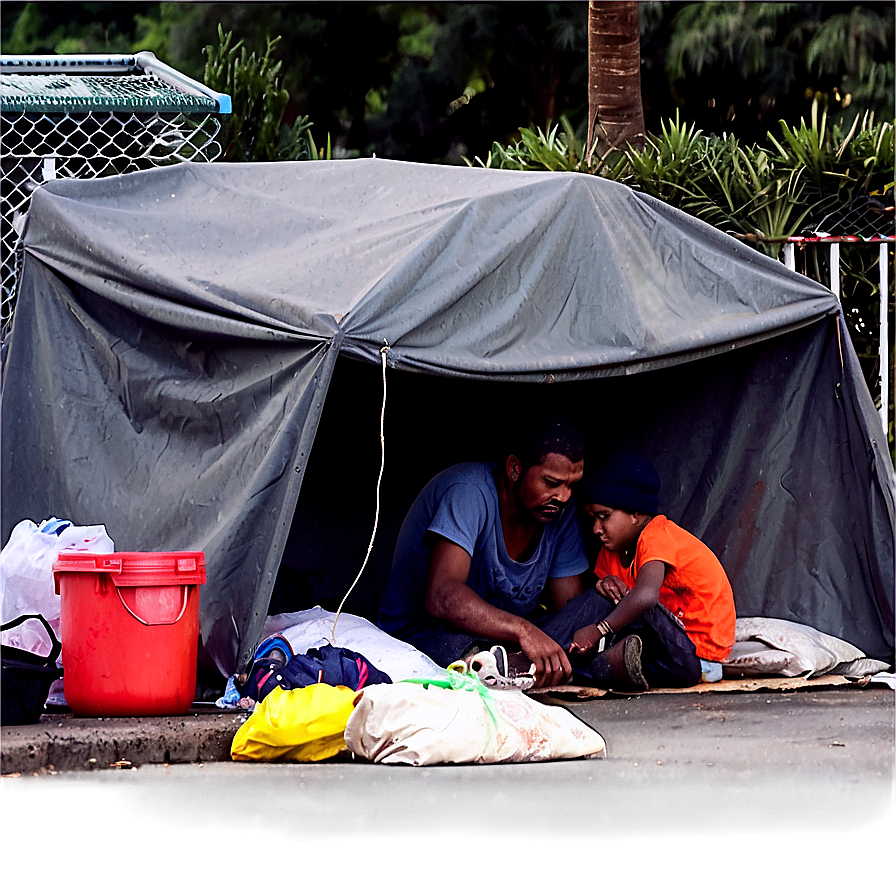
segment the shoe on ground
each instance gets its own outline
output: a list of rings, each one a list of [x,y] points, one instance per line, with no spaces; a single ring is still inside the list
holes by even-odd
[[[614,680],[611,686],[615,689],[629,691],[649,691],[649,686],[643,674],[641,662],[642,650],[642,641],[638,635],[629,635],[606,651],[605,655],[609,663],[611,674]]]
[[[466,661],[469,671],[478,676],[486,687],[497,689],[512,689],[526,691],[535,685],[535,665],[522,653],[508,653],[502,645],[495,645],[487,651],[482,651],[473,655]]]
[[[294,658],[294,653],[287,639],[278,633],[263,640],[258,646],[254,654],[254,660],[269,659],[284,664],[289,662]]]
[[[287,639],[276,633],[260,642],[243,672],[234,678],[235,684],[239,687],[243,687],[256,669],[265,664],[272,670],[273,665],[282,666],[293,660],[294,653]]]

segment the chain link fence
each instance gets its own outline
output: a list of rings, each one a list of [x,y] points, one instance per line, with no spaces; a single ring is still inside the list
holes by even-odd
[[[43,183],[60,177],[93,178],[132,172],[184,161],[215,161],[223,152],[217,138],[221,129],[220,112],[229,110],[229,98],[211,91],[160,63],[149,53],[129,57],[111,58],[81,57],[3,57],[0,91],[3,100],[0,118],[0,215],[2,251],[0,262],[0,337],[5,339],[11,329],[22,264],[21,238],[32,193]]]

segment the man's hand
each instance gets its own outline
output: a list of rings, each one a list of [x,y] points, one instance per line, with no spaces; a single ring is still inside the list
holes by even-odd
[[[629,587],[620,579],[613,575],[609,575],[597,581],[595,588],[597,593],[612,601],[616,604],[630,591]]]
[[[600,641],[600,632],[595,624],[591,624],[576,631],[573,636],[569,651],[571,653],[585,654],[592,650]]]
[[[509,612],[497,608],[488,603],[466,585],[471,559],[464,549],[444,538],[439,538],[432,548],[425,608],[429,614],[467,632],[477,635],[478,640],[490,639],[519,643],[522,651],[535,666],[535,678],[537,686],[551,686],[566,682],[572,674],[572,667],[563,648],[533,624]]]
[[[549,687],[567,682],[572,673],[572,667],[566,654],[560,645],[534,625],[528,623],[519,636],[520,649],[535,665],[535,679],[537,687]]]

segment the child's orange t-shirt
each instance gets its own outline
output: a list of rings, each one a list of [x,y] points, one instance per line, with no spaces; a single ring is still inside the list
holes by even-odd
[[[721,663],[728,658],[735,636],[735,609],[732,588],[721,563],[712,551],[696,537],[662,515],[656,515],[643,529],[638,539],[634,559],[630,567],[624,567],[618,554],[602,548],[598,556],[594,571],[598,578],[613,574],[632,588],[640,570],[648,561],[659,560],[666,564],[666,575],[660,590],[659,601],[681,621],[700,658]]]

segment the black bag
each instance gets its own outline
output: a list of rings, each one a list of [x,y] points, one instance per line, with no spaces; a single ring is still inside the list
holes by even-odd
[[[0,649],[0,719],[2,725],[36,724],[43,712],[51,683],[63,675],[63,671],[55,665],[61,651],[61,645],[47,620],[41,614],[27,614],[0,625],[0,631],[11,629],[30,619],[38,619],[48,632],[52,645],[49,655],[45,657],[19,648],[4,646]]]

